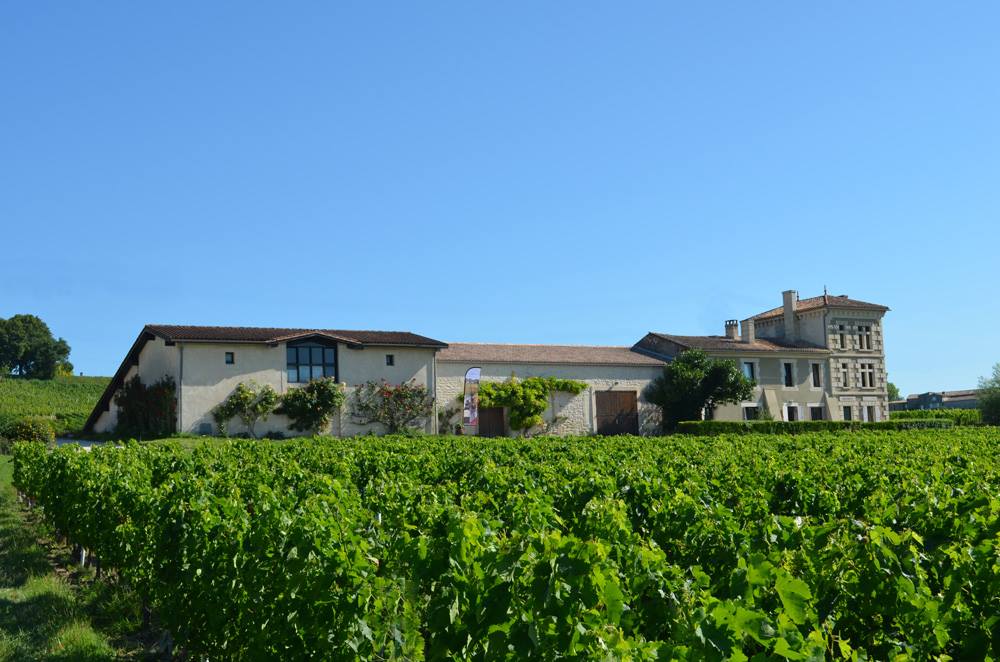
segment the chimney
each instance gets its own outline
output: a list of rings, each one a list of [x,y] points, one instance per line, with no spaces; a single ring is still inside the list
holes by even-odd
[[[734,340],[738,339],[738,322],[735,320],[725,320],[725,335],[727,339]]]
[[[742,342],[747,343],[755,343],[755,323],[752,317],[741,322],[741,330]]]
[[[785,339],[789,341],[796,341],[798,338],[798,326],[797,322],[796,311],[798,300],[798,293],[794,290],[783,291],[784,329]]]

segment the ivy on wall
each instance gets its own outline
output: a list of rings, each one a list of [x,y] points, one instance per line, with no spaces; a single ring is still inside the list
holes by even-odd
[[[587,387],[586,383],[574,380],[545,377],[530,377],[520,381],[514,376],[503,382],[484,382],[479,385],[479,407],[506,407],[508,411],[510,428],[516,431],[524,431],[544,423],[542,415],[548,407],[549,395],[554,392],[563,392],[575,395],[580,393]]]
[[[124,384],[114,397],[114,403],[119,408],[116,432],[121,435],[139,438],[150,438],[168,436],[176,431],[177,403],[175,382],[170,376],[166,376],[151,385],[147,386],[141,382],[137,374]]]

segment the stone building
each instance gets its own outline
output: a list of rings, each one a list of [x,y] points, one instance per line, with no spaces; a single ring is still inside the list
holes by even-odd
[[[851,420],[876,421],[888,418],[888,401],[882,319],[889,308],[843,296],[823,295],[802,300],[794,290],[783,292],[783,305],[737,322],[728,319],[723,336],[684,336],[650,333],[636,344],[635,349],[664,360],[672,360],[678,353],[687,349],[701,349],[713,357],[733,359],[743,372],[757,383],[753,400],[735,405],[724,406],[708,414],[719,420],[750,420],[768,414],[776,420]]]

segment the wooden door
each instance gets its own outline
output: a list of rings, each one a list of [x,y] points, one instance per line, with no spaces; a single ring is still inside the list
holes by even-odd
[[[505,430],[504,409],[501,407],[491,407],[489,408],[480,408],[478,413],[479,417],[478,436],[485,437],[500,437],[505,435]]]
[[[633,391],[597,391],[596,396],[596,410],[597,434],[605,435],[638,434],[639,428],[637,398],[637,393]]]

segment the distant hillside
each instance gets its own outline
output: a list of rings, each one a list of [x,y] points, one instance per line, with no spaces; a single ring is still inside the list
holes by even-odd
[[[54,425],[58,434],[68,432],[79,431],[110,381],[108,377],[74,377],[61,377],[51,380],[35,380],[12,378],[0,378],[0,427],[10,420],[32,415],[55,417]]]

